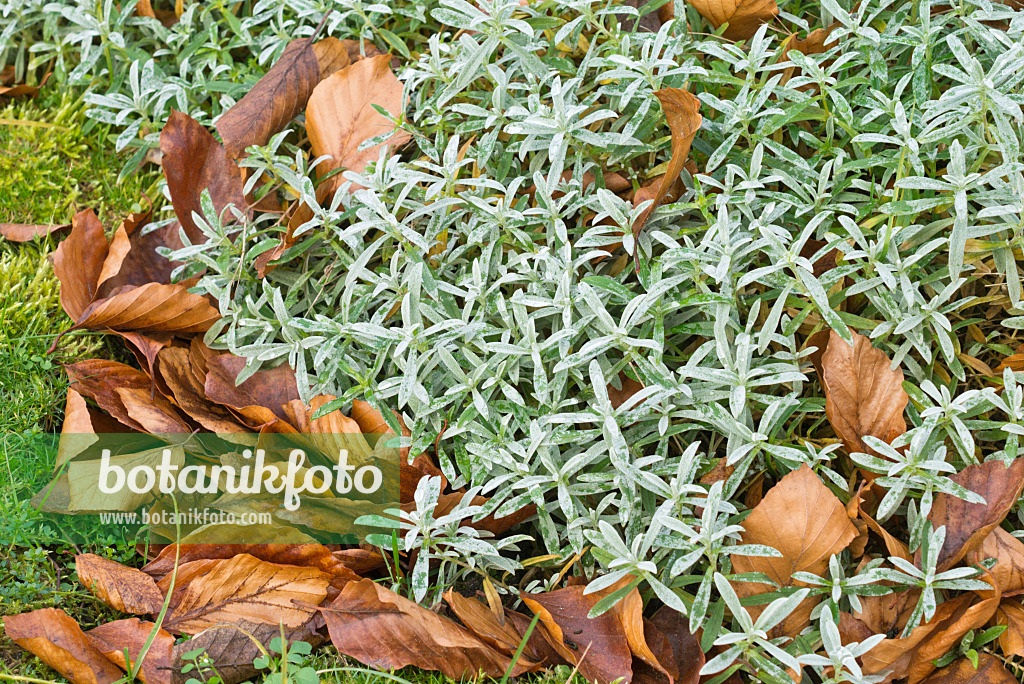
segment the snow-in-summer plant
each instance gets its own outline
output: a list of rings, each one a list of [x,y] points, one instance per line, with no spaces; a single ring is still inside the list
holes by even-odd
[[[1024,169],[1020,157],[1024,94],[1024,11],[986,0],[824,0],[819,8],[780,2],[781,20],[794,30],[836,25],[822,54],[786,53],[778,26],[765,26],[742,45],[723,40],[685,3],[676,3],[677,18],[652,31],[636,30],[638,9],[596,0],[420,0],[374,5],[306,0],[261,1],[226,21],[220,3],[190,4],[179,25],[169,29],[117,10],[74,19],[24,19],[44,33],[37,59],[51,59],[91,87],[92,115],[126,131],[121,142],[142,159],[172,105],[209,123],[253,82],[293,36],[309,35],[330,8],[329,35],[368,39],[401,55],[406,111],[390,113],[413,138],[321,202],[298,123],[242,163],[254,177],[309,206],[313,215],[271,272],[260,278],[252,261],[282,238],[283,226],[242,222],[231,236],[205,205],[207,241],[175,254],[225,316],[206,341],[249,359],[248,373],[284,362],[296,369],[304,399],[325,391],[338,397],[325,411],[365,398],[399,429],[390,409],[404,416],[411,453],[435,452],[448,483],[490,497],[483,508],[468,505],[435,520],[424,480],[415,511],[400,514],[398,551],[418,550],[411,591],[416,598],[479,568],[513,572],[528,556],[580,557],[594,592],[632,574],[644,595],[684,611],[704,629],[702,646],[727,648],[704,668],[709,675],[740,667],[764,681],[784,680],[786,667],[830,668],[829,681],[872,682],[855,660],[880,639],[842,646],[833,619],[875,593],[921,589],[913,622],[932,616],[939,598],[981,586],[972,572],[938,571],[935,558],[944,536],[927,519],[936,495],[978,500],[948,476],[973,463],[1016,458],[1024,428],[1023,393],[1013,371],[991,372],[1024,322],[1015,254],[1024,247]],[[885,557],[862,568],[848,550],[832,557],[825,576],[800,575],[804,588],[773,591],[758,618],[750,618],[732,587],[734,556],[773,556],[773,550],[743,543],[739,531],[756,491],[807,464],[845,504],[858,466],[885,491],[877,520],[906,530],[920,566]],[[807,338],[827,329],[865,335],[906,373],[908,431],[893,444],[864,438],[871,451],[845,461],[825,420],[823,395]],[[664,172],[671,141],[655,91],[684,87],[700,99],[703,118],[679,196],[657,209],[635,239],[631,227],[643,210],[607,188],[605,173],[620,173],[636,190]],[[517,510],[535,504],[531,544],[479,538],[463,521]],[[808,595],[823,598],[807,633],[788,644],[766,634]],[[820,639],[826,655],[810,657],[800,650]],[[71,46],[83,55],[78,65],[66,61]],[[256,49],[242,64],[237,46]],[[701,482],[716,466],[724,477]]]

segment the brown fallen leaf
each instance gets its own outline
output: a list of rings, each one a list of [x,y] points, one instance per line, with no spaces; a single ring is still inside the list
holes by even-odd
[[[64,366],[75,391],[93,400],[108,414],[127,427],[140,432],[160,432],[146,428],[175,425],[182,429],[173,432],[191,432],[192,429],[169,400],[159,393],[154,393],[151,378],[144,373],[127,365],[103,359],[91,359],[76,362]]]
[[[260,560],[281,565],[315,568],[329,577],[331,585],[339,589],[349,582],[361,579],[345,561],[345,557],[337,555],[324,545],[314,544],[181,544],[179,553],[179,565],[196,561],[230,559],[242,554],[247,554]],[[176,549],[172,543],[162,549],[155,559],[141,569],[158,581],[164,580],[173,571]]]
[[[71,231],[67,238],[63,240],[54,252],[53,263],[54,272],[60,282],[60,301],[63,309],[72,320],[77,322],[85,310],[96,298],[99,278],[109,249],[102,225],[94,212],[90,209],[81,211],[73,217]]]
[[[1002,653],[1008,657],[1024,657],[1024,608],[1019,599],[1002,599],[992,621],[997,625],[1004,625],[1008,628],[999,636],[998,641]]]
[[[953,481],[985,498],[986,503],[971,503],[944,493],[937,494],[928,517],[934,528],[945,525],[946,531],[945,542],[938,555],[937,570],[941,572],[953,566],[968,553],[980,545],[994,528],[1000,524],[1009,510],[1018,500],[1024,487],[1024,458],[1017,458],[1007,468],[1002,461],[992,461],[968,466],[964,470],[948,477]]]
[[[798,39],[796,33],[791,34],[782,45],[782,59],[786,60],[790,51],[796,51],[806,55],[822,54],[826,52],[828,43],[835,41],[829,41],[832,31],[839,26],[838,22],[830,26],[816,29],[808,33],[806,39]],[[793,66],[786,69],[781,83],[786,83],[795,75],[797,67]],[[835,257],[839,254],[832,255],[834,251],[829,253],[831,257],[831,267],[835,267]],[[816,88],[814,84],[806,84],[800,90]],[[822,275],[818,272],[818,267],[815,263],[815,277]],[[826,246],[820,243],[819,248]],[[802,254],[802,256],[811,256]]]
[[[72,329],[105,330],[142,333],[165,332],[184,334],[205,332],[220,318],[220,314],[205,297],[191,293],[180,284],[164,284],[151,282],[139,287],[130,287],[107,298],[96,301],[87,307]]]
[[[216,125],[229,155],[236,159],[242,158],[247,147],[266,144],[272,136],[280,131],[300,113],[320,80],[321,66],[312,38],[301,38],[290,42],[272,68],[233,106],[219,118]]]
[[[883,351],[873,348],[869,338],[853,332],[854,345],[847,344],[838,333],[832,330],[827,347],[821,358],[822,370],[821,378],[826,398],[826,414],[831,425],[844,444],[848,453],[874,453],[863,441],[864,436],[873,436],[889,444],[907,430],[903,413],[910,398],[902,388],[903,374],[900,369],[892,370],[890,360]]]
[[[75,559],[76,569],[80,582],[105,604],[121,612],[139,615],[160,613],[164,600],[164,596],[150,576],[141,571],[101,557],[94,554],[80,554]]]
[[[240,554],[229,559],[192,561],[179,567],[164,628],[173,633],[195,634],[217,624],[246,620],[257,624],[284,625],[291,628],[301,627],[314,615],[315,607],[326,598],[330,577],[316,568],[276,564],[263,561],[249,554]],[[158,583],[162,591],[170,589],[170,574]]]
[[[702,118],[699,112],[700,102],[695,96],[686,90],[673,88],[664,88],[654,93],[661,104],[671,135],[671,156],[654,194],[652,204],[638,216],[631,229],[635,240],[638,236],[652,212],[658,207],[668,194],[678,179],[686,163],[692,143],[702,123]],[[639,270],[638,249],[634,245],[634,262]]]
[[[156,252],[161,246],[174,250],[183,247],[177,227],[172,225],[143,234],[150,221],[151,215],[146,212],[129,214],[119,226],[110,242],[109,251],[98,279],[98,298],[109,297],[116,291],[127,286],[141,286],[152,283],[170,284],[172,271],[181,263],[168,260]]]
[[[977,669],[968,657],[961,657],[949,665],[936,671],[924,680],[924,684],[1016,684],[1017,679],[1008,672],[999,658],[987,653],[980,653],[977,657],[978,664]]]
[[[246,359],[228,353],[220,354],[212,353],[205,357],[206,368],[204,390],[210,400],[236,410],[255,427],[277,420],[288,421],[288,415],[285,407],[292,401],[298,399],[298,391],[294,371],[288,366],[283,364],[271,369],[258,371],[239,385],[236,385],[236,379],[245,366]]]
[[[595,618],[586,617],[590,610],[601,599],[602,593],[583,594],[585,587],[577,585],[545,593],[520,595],[524,602],[540,618],[537,626],[555,651],[566,661],[577,666],[580,674],[588,681],[608,684],[620,679],[629,682],[632,678],[632,655],[621,620],[614,612],[608,611]]]
[[[48,80],[51,74],[47,73],[39,84],[35,86],[23,84],[8,86],[0,86],[0,97],[6,97],[10,98],[21,97],[33,97],[37,96],[41,89]]]
[[[503,624],[486,603],[474,598],[468,598],[450,588],[442,597],[460,621],[468,630],[497,651],[510,657],[514,655],[522,640],[522,636],[511,621],[502,614]],[[521,661],[533,669],[535,664],[526,659]]]
[[[464,628],[368,579],[348,583],[337,598],[327,607],[321,609],[333,643],[339,652],[377,669],[391,670],[413,665],[422,669],[438,671],[453,679],[476,677],[481,672],[492,677],[502,677],[509,667],[510,659]],[[521,660],[512,670],[512,677],[527,671]]]
[[[821,481],[806,463],[781,479],[765,496],[743,522],[742,543],[767,545],[781,552],[781,557],[734,556],[733,561],[734,573],[762,572],[780,586],[801,586],[792,579],[793,572],[808,572],[821,576],[825,571],[830,557],[842,551],[857,535],[856,527],[851,523],[841,502]],[[817,598],[808,598],[772,631],[772,636],[796,636],[810,621],[810,613],[816,603]],[[735,584],[736,593],[743,598],[774,591],[768,584],[740,582]],[[755,619],[765,606],[749,606],[748,610]]]
[[[355,44],[355,49],[358,53],[358,45],[355,41],[338,39],[333,37],[327,37],[313,44],[313,50],[317,58],[320,69],[319,80],[323,80],[332,74],[350,65],[353,61],[350,56],[351,44]]]
[[[969,631],[983,627],[993,616],[1000,602],[999,592],[993,592],[993,596],[982,599],[971,593],[962,594],[938,606],[932,620],[915,628],[906,637],[884,640],[862,657],[863,674],[875,674],[890,670],[891,679],[908,678],[908,684],[917,684],[936,669],[933,661],[948,652]]]
[[[705,663],[705,655],[702,651],[696,635],[689,632],[689,618],[668,606],[662,606],[649,620],[645,620],[645,634],[648,644],[656,644],[656,637],[647,631],[650,627],[657,631],[671,651],[671,660],[675,663],[674,684],[697,684],[700,679],[700,671]],[[646,681],[658,682],[659,678],[649,675],[643,663],[639,665],[634,660],[634,684],[641,684]],[[664,653],[655,648],[654,653],[662,664],[669,662],[668,653]]]
[[[70,230],[72,224],[34,224],[0,223],[0,236],[12,242],[26,242],[41,237],[53,234],[60,234]]]
[[[21,647],[35,655],[74,684],[110,684],[122,678],[121,670],[105,656],[95,643],[80,628],[76,621],[59,609],[49,608],[21,614],[5,616],[3,620],[6,636]]]
[[[997,526],[988,535],[978,548],[966,554],[964,558],[965,563],[972,565],[978,564],[986,559],[994,558],[996,563],[990,571],[1003,597],[1014,596],[1024,593],[1024,543],[1002,528]]]
[[[226,207],[232,203],[243,215],[252,215],[243,191],[244,177],[237,165],[228,155],[224,147],[200,124],[184,113],[173,111],[160,135],[160,149],[163,154],[163,170],[175,214],[191,244],[201,244],[207,240],[192,218],[193,212],[202,215],[200,198],[203,191],[208,190],[217,214],[222,216]],[[231,223],[232,217],[229,213],[225,218],[225,223]]]
[[[253,665],[253,661],[264,653],[260,648],[268,649],[273,639],[282,637],[281,625],[257,624],[242,620],[229,625],[220,625],[209,628],[173,647],[171,658],[173,669],[171,684],[185,684],[195,677],[195,671],[183,672],[184,667],[194,661],[186,660],[182,656],[200,648],[216,670],[222,684],[235,684],[256,678],[260,671]],[[305,641],[315,647],[324,641],[324,637],[309,626],[305,625],[295,629],[284,628],[284,636],[288,644],[298,641]]]
[[[158,374],[168,386],[174,403],[191,418],[208,430],[217,433],[245,433],[248,429],[225,407],[209,400],[202,385],[197,380],[191,369],[188,350],[180,347],[169,347],[159,351]]]
[[[381,148],[396,149],[412,137],[405,131],[396,131],[393,124],[371,106],[376,105],[395,115],[402,115],[403,86],[392,73],[389,55],[381,55],[357,62],[331,75],[313,90],[306,109],[306,129],[314,157],[329,155],[331,159],[321,164],[322,173],[341,168],[358,173],[363,171],[367,164],[378,159]],[[394,131],[386,141],[363,150],[358,148],[364,141]],[[339,173],[328,181],[327,197],[331,196],[345,181]]]
[[[736,41],[747,39],[753,36],[761,25],[770,21],[779,14],[775,0],[697,0],[692,6],[717,29],[725,23],[730,24],[723,34],[726,39]]]
[[[128,672],[128,664],[125,660],[124,651],[126,648],[133,667],[143,647],[156,625],[151,622],[140,621],[137,617],[103,624],[85,633],[104,654],[124,671]],[[159,629],[143,660],[139,675],[144,684],[170,684],[172,675],[172,651],[174,644],[174,637],[163,629]]]

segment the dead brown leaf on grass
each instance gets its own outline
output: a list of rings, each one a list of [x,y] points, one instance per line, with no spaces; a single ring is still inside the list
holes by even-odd
[[[151,622],[140,621],[138,617],[101,624],[86,633],[103,653],[120,668],[127,672],[130,667],[123,652],[127,649],[131,665],[135,665],[145,644],[156,625]],[[144,684],[170,684],[172,676],[172,652],[174,645],[174,637],[163,629],[159,629],[142,662],[139,677]]]
[[[47,608],[17,615],[4,616],[3,620],[6,636],[17,644],[35,655],[74,684],[111,684],[122,678],[122,672],[81,629],[77,623],[63,611],[55,608]]]
[[[179,567],[164,628],[173,633],[195,634],[215,625],[243,620],[258,624],[284,625],[291,628],[298,628],[312,618],[316,606],[326,598],[330,577],[316,568],[284,565],[266,562],[248,554],[240,554],[228,559],[192,561]],[[170,576],[165,576],[158,585],[165,593],[170,587]]]
[[[137,615],[156,614],[161,610],[164,600],[164,596],[150,576],[141,571],[93,554],[80,554],[75,559],[76,572],[82,584],[92,592],[102,602],[118,611]]]
[[[54,234],[59,234],[70,230],[72,224],[30,224],[8,223],[0,223],[0,235],[7,240],[14,242],[27,242],[34,239]]]
[[[333,644],[339,652],[369,666],[385,670],[391,670],[413,665],[423,669],[437,671],[456,680],[466,677],[475,677],[481,672],[492,677],[502,677],[512,662],[509,658],[466,629],[368,579],[348,583],[340,594],[329,606],[322,609]],[[512,676],[519,676],[529,667],[520,659],[512,669]]]

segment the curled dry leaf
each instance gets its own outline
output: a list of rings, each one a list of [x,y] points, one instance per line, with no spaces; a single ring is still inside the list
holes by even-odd
[[[108,297],[120,288],[127,286],[140,286],[152,283],[170,284],[172,271],[181,263],[168,260],[156,251],[162,246],[176,251],[182,247],[178,226],[170,225],[143,234],[149,223],[151,217],[149,213],[131,213],[119,226],[110,242],[108,254],[99,277],[98,297]]]
[[[909,684],[917,684],[936,669],[933,661],[945,654],[958,643],[967,632],[983,627],[993,616],[1000,602],[999,592],[993,592],[993,596],[982,599],[972,593],[962,594],[938,606],[932,620],[915,628],[906,637],[884,640],[862,657],[863,674],[875,674],[890,670],[890,680],[907,677]]]
[[[33,97],[37,96],[41,89],[48,80],[51,74],[47,73],[37,87],[25,84],[11,85],[0,85],[0,97],[7,97],[11,98],[20,97]]]
[[[511,620],[502,615],[503,624],[486,604],[474,598],[468,598],[450,589],[442,596],[451,609],[465,627],[487,644],[505,656],[513,657],[522,640],[522,636]],[[519,661],[532,670],[537,665],[527,659]]]
[[[364,141],[395,130],[393,123],[376,111],[372,105],[376,105],[397,116],[402,113],[402,85],[392,73],[389,54],[361,60],[331,75],[314,89],[306,110],[306,127],[314,157],[328,155],[332,158],[320,166],[325,172],[342,168],[359,173],[371,162],[377,159],[383,147],[395,148],[410,140],[409,133],[397,130],[386,141],[363,150],[358,148]],[[327,197],[331,195],[345,180],[339,175],[328,181]]]
[[[191,431],[172,404],[160,394],[154,392],[151,378],[144,373],[127,365],[102,359],[92,359],[69,364],[65,368],[74,390],[84,396],[92,399],[106,412],[127,427],[140,432],[159,432],[159,429],[151,430],[146,426],[160,428],[171,424],[184,428],[172,432]]]
[[[422,669],[438,671],[453,679],[476,677],[480,671],[491,677],[501,677],[509,667],[510,659],[464,628],[368,579],[348,583],[337,598],[323,612],[332,642],[339,652],[369,666],[384,670],[391,670],[413,665]],[[512,676],[518,676],[528,669],[520,660],[512,670]]]
[[[663,606],[649,619],[644,621],[645,637],[659,662],[673,673],[674,684],[697,684],[700,679],[700,671],[705,663],[705,655],[702,651],[696,635],[690,633],[688,617],[668,606]],[[653,684],[664,680],[655,673],[651,673],[646,663],[634,661],[634,682],[638,684],[649,682]],[[669,652],[664,651],[667,645]],[[669,663],[674,663],[674,668]]]
[[[53,234],[59,234],[70,230],[72,224],[59,224],[55,225],[47,224],[32,224],[0,223],[0,236],[12,242],[26,242],[41,237]]]
[[[583,586],[571,586],[559,590],[538,594],[522,594],[523,601],[536,614],[540,615],[538,627],[549,643],[562,659],[577,666],[581,675],[588,681],[606,684],[621,679],[626,683],[632,680],[632,655],[621,620],[614,612],[608,611],[596,618],[589,618],[588,613],[604,594],[597,592],[586,595]]]
[[[951,480],[967,489],[984,497],[986,503],[971,503],[944,493],[937,494],[928,517],[934,527],[945,526],[946,530],[945,542],[938,556],[937,569],[942,571],[953,566],[969,552],[980,545],[994,528],[1001,523],[1010,509],[1018,500],[1024,487],[1024,458],[1013,459],[1008,468],[1002,461],[992,461],[969,466],[959,473],[949,476]]]
[[[53,261],[54,272],[61,284],[60,293],[60,301],[63,309],[72,320],[77,322],[85,310],[96,298],[99,278],[109,249],[102,225],[93,210],[84,210],[73,217],[71,231],[67,238],[63,240],[54,252]]]
[[[652,197],[653,202],[636,220],[632,226],[633,237],[637,237],[651,214],[662,202],[678,179],[686,163],[690,148],[702,122],[702,118],[699,112],[700,102],[694,95],[683,89],[665,88],[654,93],[660,102],[671,133],[671,157]],[[634,260],[639,268],[638,249],[634,245]]]
[[[35,655],[74,684],[110,684],[123,678],[121,671],[80,628],[76,621],[59,609],[49,608],[21,614],[6,616],[3,620],[6,636],[21,647]]]
[[[753,36],[761,25],[771,21],[774,16],[778,15],[778,9],[775,0],[697,0],[692,6],[717,29],[725,23],[730,24],[723,34],[726,39],[735,41],[747,39]]]
[[[976,565],[989,558],[995,559],[997,563],[989,570],[1003,597],[1014,596],[1024,593],[1024,543],[1002,528],[996,526],[977,549],[965,555],[964,559],[967,564]]]
[[[1008,628],[999,636],[998,641],[1002,653],[1008,657],[1024,657],[1024,608],[1019,599],[1003,599],[998,607],[993,621],[998,625],[1004,625]]]
[[[158,357],[158,366],[159,376],[167,384],[174,402],[187,415],[208,430],[218,433],[239,433],[246,432],[246,427],[225,407],[209,400],[202,385],[192,371],[188,350],[180,347],[171,347],[160,350]]]
[[[1008,672],[999,658],[987,653],[982,653],[977,655],[977,667],[968,657],[960,657],[952,664],[938,670],[924,680],[925,684],[1016,684],[1017,679]]]
[[[105,330],[144,333],[169,333],[184,334],[205,332],[220,318],[220,314],[203,296],[191,293],[182,285],[151,282],[139,287],[130,287],[105,299],[95,301],[85,309],[73,329]]]
[[[199,560],[180,566],[164,627],[172,633],[194,634],[214,625],[245,620],[257,624],[284,625],[291,628],[301,627],[314,615],[315,608],[326,596],[331,577],[315,568],[276,564],[263,561],[249,554],[240,554],[232,558],[217,560]],[[159,586],[164,592],[170,588],[170,574],[160,581]]]
[[[842,551],[857,535],[857,529],[851,522],[842,503],[821,481],[819,477],[806,464],[784,477],[771,489],[743,522],[742,543],[767,545],[781,552],[781,557],[736,556],[733,560],[733,570],[738,573],[762,572],[780,586],[794,586],[792,574],[799,571],[823,575],[830,557]],[[773,636],[796,636],[810,621],[810,613],[816,603],[816,598],[808,598],[772,631]],[[734,587],[741,598],[771,592],[772,588],[765,584],[739,582]],[[749,610],[754,618],[763,610],[764,606],[750,606]]]
[[[844,444],[848,453],[873,453],[863,441],[864,436],[873,436],[888,443],[907,430],[903,413],[910,398],[902,388],[903,374],[899,369],[893,370],[889,359],[883,351],[873,348],[869,338],[853,332],[853,346],[848,344],[833,330],[821,359],[822,371],[821,378],[826,397],[826,414],[831,425]]]
[[[195,245],[205,242],[207,238],[198,227],[192,217],[193,212],[202,215],[200,200],[203,191],[208,190],[215,210],[220,216],[231,203],[243,214],[251,213],[243,191],[244,177],[237,165],[227,154],[224,147],[200,124],[184,113],[173,111],[160,135],[160,149],[163,154],[163,169],[175,214],[190,242]],[[227,215],[224,222],[229,223],[232,217]]]
[[[302,38],[290,42],[272,68],[233,106],[218,119],[216,126],[229,155],[236,159],[240,158],[249,146],[266,144],[272,136],[283,129],[303,108],[320,79],[321,66],[311,38]]]
[[[317,543],[301,544],[182,544],[177,552],[179,565],[204,560],[226,560],[242,554],[247,554],[262,561],[283,565],[315,568],[329,577],[332,585],[341,588],[346,582],[360,579],[345,562],[344,556],[338,556],[325,546]],[[159,581],[164,580],[172,571],[175,563],[176,547],[172,544],[164,547],[153,561],[144,566],[142,571]]]
[[[125,660],[125,648],[133,667],[152,631],[156,627],[155,623],[140,621],[138,617],[102,624],[86,633],[103,653],[123,670],[128,671],[128,664]],[[174,637],[163,629],[159,629],[145,656],[139,674],[144,684],[170,684],[172,675],[172,651],[174,644]]]
[[[150,576],[143,572],[93,554],[82,554],[75,557],[76,571],[82,584],[104,603],[118,611],[138,615],[160,613],[164,600],[164,596]]]

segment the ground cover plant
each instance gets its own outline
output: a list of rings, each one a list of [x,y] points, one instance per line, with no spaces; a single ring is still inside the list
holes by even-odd
[[[6,618],[6,635],[48,661],[100,679],[140,674],[155,681],[199,645],[237,665],[268,654],[218,635],[223,614],[254,616],[260,640],[330,640],[340,653],[377,668],[415,665],[458,678],[481,672],[500,679],[566,662],[588,680],[932,681],[974,676],[1009,681],[1024,648],[1021,520],[1022,355],[1018,351],[1024,182],[1020,158],[1024,15],[1019,7],[985,1],[649,4],[497,0],[325,5],[297,1],[281,3],[74,6],[57,3],[0,6],[14,81],[34,85],[43,74],[88,88],[89,116],[115,128],[111,143],[127,153],[123,176],[159,159],[168,202],[127,218],[110,239],[93,211],[78,212],[54,260],[64,310],[78,329],[114,332],[136,353],[136,366],[102,359],[71,363],[67,413],[90,430],[110,419],[142,432],[356,429],[399,433],[408,452],[394,534],[361,548],[168,545],[140,571],[80,555],[78,576],[117,611],[158,617],[159,627],[130,618],[84,635],[66,614],[34,612]],[[279,578],[274,595],[245,591],[248,576]],[[125,585],[146,600],[131,606],[112,587]]]

